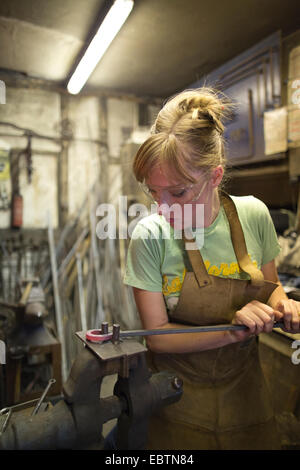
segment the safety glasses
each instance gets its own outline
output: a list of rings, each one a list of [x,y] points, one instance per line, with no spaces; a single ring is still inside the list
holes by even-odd
[[[200,181],[190,185],[178,185],[166,187],[159,186],[153,185],[148,185],[144,182],[139,184],[144,193],[155,203],[165,203],[170,204],[176,202],[180,204],[185,204],[194,202],[198,200],[202,194],[206,187],[208,181],[202,178]]]

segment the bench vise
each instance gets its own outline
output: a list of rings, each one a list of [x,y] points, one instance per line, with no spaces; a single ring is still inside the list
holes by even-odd
[[[100,344],[93,343],[87,340],[85,332],[75,333],[82,341],[84,345],[82,352],[75,359],[68,378],[63,387],[62,398],[54,405],[50,404],[46,410],[33,415],[27,409],[13,413],[5,430],[0,436],[0,449],[87,449],[93,446],[103,450],[104,442],[102,427],[105,422],[117,418],[117,448],[121,450],[137,450],[146,448],[147,440],[148,423],[152,414],[160,408],[178,401],[182,394],[182,381],[173,374],[166,371],[152,374],[147,366],[146,357],[147,350],[140,342],[133,340],[106,341]],[[112,397],[100,398],[102,380],[106,376],[115,374],[118,376]]]

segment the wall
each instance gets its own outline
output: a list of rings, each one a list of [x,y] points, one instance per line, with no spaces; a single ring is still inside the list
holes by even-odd
[[[118,197],[122,192],[122,172],[119,158],[122,144],[124,142],[128,139],[133,131],[138,125],[138,107],[137,103],[125,101],[111,97],[107,102],[108,146],[110,156],[109,167],[109,185],[108,202],[118,205]]]
[[[57,189],[55,184],[57,171],[57,157],[60,147],[54,139],[59,137],[60,103],[60,98],[58,94],[53,92],[38,90],[6,88],[6,104],[0,105],[0,121],[8,123],[12,125],[0,126],[0,134],[10,134],[11,138],[6,135],[0,137],[3,142],[16,151],[24,150],[27,145],[27,140],[22,129],[28,129],[35,133],[49,137],[49,140],[36,138],[32,138],[32,147],[33,153],[32,162],[33,166],[32,183],[28,185],[27,178],[27,171],[25,157],[20,158],[19,162],[20,176],[19,174],[20,189],[24,202],[24,211],[23,215],[24,227],[45,227],[47,223],[47,212],[49,211],[54,224],[57,225],[58,216],[57,211]],[[0,211],[0,226],[6,228],[10,223],[10,211]],[[7,188],[10,194],[10,187],[9,182]]]
[[[68,152],[68,202],[69,216],[73,216],[81,206],[85,197],[90,191],[100,174],[100,165],[99,146],[96,142],[99,138],[100,127],[99,120],[99,105],[97,97],[84,97],[68,97],[68,105],[67,114],[70,121],[74,140],[70,144]]]
[[[20,173],[19,177],[20,189],[24,201],[23,228],[47,228],[47,215],[49,211],[54,228],[58,226],[60,204],[65,210],[66,218],[74,217],[94,184],[100,177],[101,171],[101,161],[105,152],[108,165],[102,169],[108,172],[104,182],[108,188],[108,201],[116,202],[122,190],[122,174],[120,162],[120,150],[123,143],[130,138],[134,130],[138,128],[138,103],[132,100],[113,98],[106,98],[105,111],[100,105],[100,98],[93,96],[79,96],[63,95],[55,91],[7,86],[6,91],[6,104],[0,104],[0,149],[9,148],[19,152],[27,147],[28,140],[25,134],[26,128],[32,135],[32,162],[33,170],[31,184],[27,178],[27,165],[25,156],[21,156],[19,163]],[[10,210],[0,210],[0,228],[10,228]],[[0,181],[1,185],[5,184],[10,200],[11,186],[10,181]],[[66,138],[63,147],[61,138],[63,134]],[[64,160],[66,167],[62,166]],[[106,116],[101,115],[105,112]],[[62,175],[63,170],[66,174]]]

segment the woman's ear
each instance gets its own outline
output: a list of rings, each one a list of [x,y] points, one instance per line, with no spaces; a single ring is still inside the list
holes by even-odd
[[[218,187],[222,180],[224,172],[224,170],[222,165],[218,165],[217,167],[213,169],[212,174],[212,183],[213,187]]]

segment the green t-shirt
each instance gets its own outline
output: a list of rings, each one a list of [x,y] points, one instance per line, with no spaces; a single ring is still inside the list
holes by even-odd
[[[126,270],[124,280],[125,284],[145,290],[163,293],[167,307],[171,309],[175,306],[178,300],[186,271],[185,265],[186,253],[183,240],[179,239],[179,232],[173,229],[163,216],[154,214],[140,220],[133,231],[128,252]],[[263,202],[252,196],[245,196],[241,197],[231,196],[236,206],[246,241],[247,250],[253,263],[259,268],[272,260],[279,254],[280,248],[273,222],[267,207]],[[221,207],[218,216],[208,228],[194,230],[196,242],[204,261],[208,273],[212,275],[242,279],[249,279],[248,275],[240,270],[237,261],[231,240],[229,224],[223,208]]]

